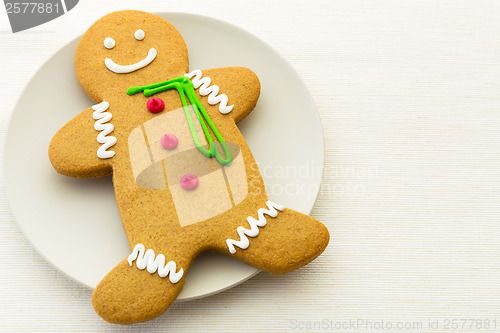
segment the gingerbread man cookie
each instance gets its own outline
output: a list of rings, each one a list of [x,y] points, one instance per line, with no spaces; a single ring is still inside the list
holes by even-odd
[[[315,219],[268,200],[263,181],[251,152],[236,125],[254,109],[260,92],[260,82],[250,69],[235,67],[189,71],[187,48],[181,35],[171,24],[159,16],[139,11],[121,11],[106,15],[90,27],[79,42],[75,59],[76,74],[83,90],[97,104],[80,113],[57,132],[50,143],[49,158],[58,173],[71,177],[86,178],[112,175],[117,203],[132,253],[103,278],[93,293],[92,302],[97,314],[111,323],[128,324],[150,320],[165,312],[182,289],[188,270],[196,256],[205,251],[214,251],[230,255],[271,274],[283,274],[303,266],[318,256],[328,244],[329,234],[325,226]]]

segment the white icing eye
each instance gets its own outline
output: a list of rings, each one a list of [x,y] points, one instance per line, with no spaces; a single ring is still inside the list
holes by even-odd
[[[115,40],[113,38],[107,37],[104,41],[104,46],[108,49],[112,49],[115,45]]]
[[[138,29],[135,33],[134,35],[137,40],[143,40],[145,37],[145,33],[142,29]]]

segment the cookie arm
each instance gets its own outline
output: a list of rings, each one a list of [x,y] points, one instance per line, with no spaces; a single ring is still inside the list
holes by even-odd
[[[60,129],[51,140],[48,153],[50,161],[58,173],[71,177],[80,178],[91,178],[105,176],[112,173],[111,162],[112,158],[102,159],[97,156],[97,150],[102,146],[97,141],[98,131],[94,128],[96,121],[93,117],[95,111],[92,107],[87,109],[79,114]]]
[[[212,105],[218,109],[222,115],[232,118],[237,123],[245,118],[255,107],[260,94],[260,82],[256,74],[249,69],[242,67],[226,67],[222,68],[210,69],[201,71],[197,70],[193,71],[186,75],[191,78],[202,103]],[[213,86],[219,87],[217,94],[213,94]],[[223,95],[227,96],[227,101],[226,99]]]

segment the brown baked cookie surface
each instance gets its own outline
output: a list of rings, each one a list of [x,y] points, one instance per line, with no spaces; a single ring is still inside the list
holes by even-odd
[[[272,274],[283,274],[303,266],[320,255],[329,242],[329,233],[325,226],[315,219],[284,207],[268,200],[263,181],[251,152],[236,124],[251,113],[257,102],[260,92],[259,79],[250,69],[234,67],[189,71],[187,48],[181,35],[172,25],[159,16],[139,11],[121,11],[106,15],[91,26],[81,39],[75,57],[76,73],[82,88],[97,104],[83,111],[57,132],[50,143],[49,158],[55,169],[63,175],[82,178],[112,175],[116,198],[122,221],[132,253],[103,278],[92,295],[93,307],[102,318],[112,323],[129,324],[150,320],[165,312],[181,291],[189,268],[196,256],[205,250],[225,253]]]

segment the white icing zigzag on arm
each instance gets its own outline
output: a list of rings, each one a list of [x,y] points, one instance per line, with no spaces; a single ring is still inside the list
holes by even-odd
[[[137,259],[136,263],[138,268],[141,270],[145,269],[147,266],[147,271],[152,274],[158,271],[158,275],[163,278],[169,275],[169,279],[171,283],[177,283],[182,277],[184,272],[182,268],[176,273],[177,266],[174,261],[170,261],[165,265],[166,260],[164,254],[159,254],[155,259],[155,254],[154,250],[150,249],[146,251],[144,245],[139,243],[135,246],[131,255],[127,259],[130,266],[132,266],[133,261]]]
[[[202,70],[195,70],[190,73],[185,74],[185,76],[191,79],[193,84],[196,89],[200,88],[199,93],[203,96],[209,95],[208,102],[210,105],[214,105],[220,103],[219,107],[219,111],[224,114],[229,113],[233,109],[234,105],[227,106],[228,100],[228,96],[224,94],[218,95],[220,89],[219,86],[215,85],[210,86],[211,82],[211,78],[207,77],[202,78]]]
[[[113,151],[107,151],[107,149],[116,144],[117,140],[115,136],[108,136],[114,129],[114,124],[108,123],[112,118],[112,114],[109,112],[105,112],[109,107],[109,103],[104,101],[102,103],[92,106],[93,110],[96,110],[93,113],[93,117],[96,121],[94,127],[97,131],[101,131],[97,137],[97,141],[103,145],[97,150],[97,156],[102,159],[112,158],[116,153]]]
[[[267,209],[262,208],[258,210],[258,220],[252,217],[248,217],[247,220],[251,228],[247,229],[240,226],[237,228],[237,232],[240,238],[240,241],[236,241],[232,239],[227,239],[226,242],[230,252],[232,254],[236,253],[235,245],[236,246],[242,249],[246,249],[250,246],[247,236],[252,237],[258,236],[259,232],[259,227],[264,227],[267,223],[264,213],[274,218],[279,214],[276,210],[283,211],[285,207],[272,202],[273,201],[266,201]]]

